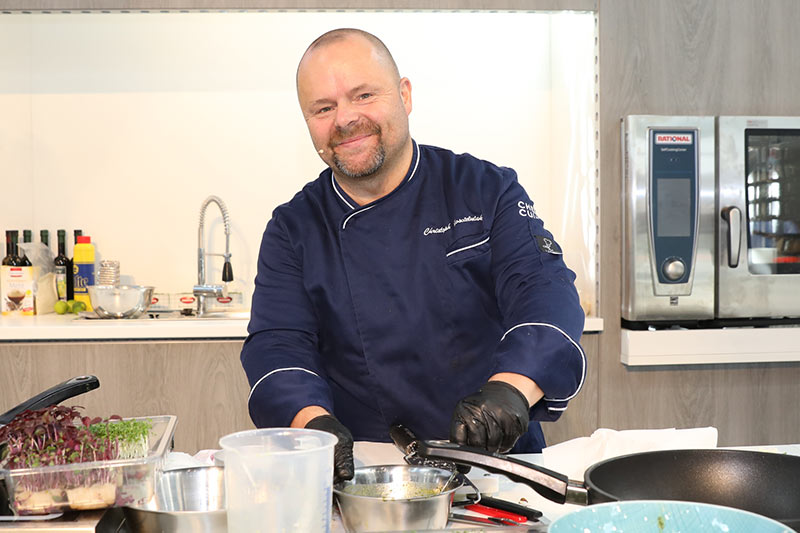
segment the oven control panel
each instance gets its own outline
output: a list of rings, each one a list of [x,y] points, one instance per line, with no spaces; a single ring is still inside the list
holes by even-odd
[[[654,272],[660,284],[686,284],[691,277],[696,237],[698,164],[697,159],[697,130],[650,129],[650,223]],[[656,293],[674,294],[674,291],[662,291],[657,284]]]

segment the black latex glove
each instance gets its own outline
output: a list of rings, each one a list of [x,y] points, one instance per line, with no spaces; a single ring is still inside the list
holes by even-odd
[[[305,428],[324,431],[334,435],[339,439],[334,449],[334,483],[346,480],[352,479],[354,475],[353,444],[353,438],[351,432],[334,417],[330,415],[322,415],[314,418],[306,424]]]
[[[519,438],[527,431],[529,423],[529,405],[523,394],[513,386],[501,381],[490,381],[483,385],[478,392],[464,398],[457,404],[451,421],[450,434],[451,442],[485,449],[491,452],[505,453],[511,449]]]

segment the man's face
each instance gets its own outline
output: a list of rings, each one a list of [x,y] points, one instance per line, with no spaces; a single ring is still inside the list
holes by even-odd
[[[349,36],[343,39],[323,45],[309,52],[302,61],[298,73],[298,98],[315,147],[322,150],[320,157],[339,174],[354,178],[371,177],[397,158],[405,144],[409,141],[408,114],[411,110],[410,84],[406,78],[398,79],[396,72],[384,58],[376,52],[369,41],[359,36]]]

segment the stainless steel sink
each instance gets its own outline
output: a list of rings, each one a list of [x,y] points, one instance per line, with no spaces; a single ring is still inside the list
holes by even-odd
[[[177,311],[146,311],[141,318],[145,319],[162,320],[186,320],[190,319],[201,320],[250,320],[250,311],[209,311],[198,317],[196,314],[187,315]]]
[[[214,311],[205,313],[200,317],[195,317],[193,318],[208,319],[243,319],[250,320],[250,311]]]

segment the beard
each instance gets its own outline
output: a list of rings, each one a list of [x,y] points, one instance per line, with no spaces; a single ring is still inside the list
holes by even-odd
[[[340,173],[350,178],[361,178],[371,176],[381,168],[386,158],[386,151],[381,138],[381,127],[367,119],[365,119],[348,128],[336,128],[335,134],[331,137],[331,143],[334,147],[341,142],[358,135],[377,135],[379,144],[366,155],[366,159],[360,162],[350,161],[340,158],[334,150],[332,159],[333,163]]]

